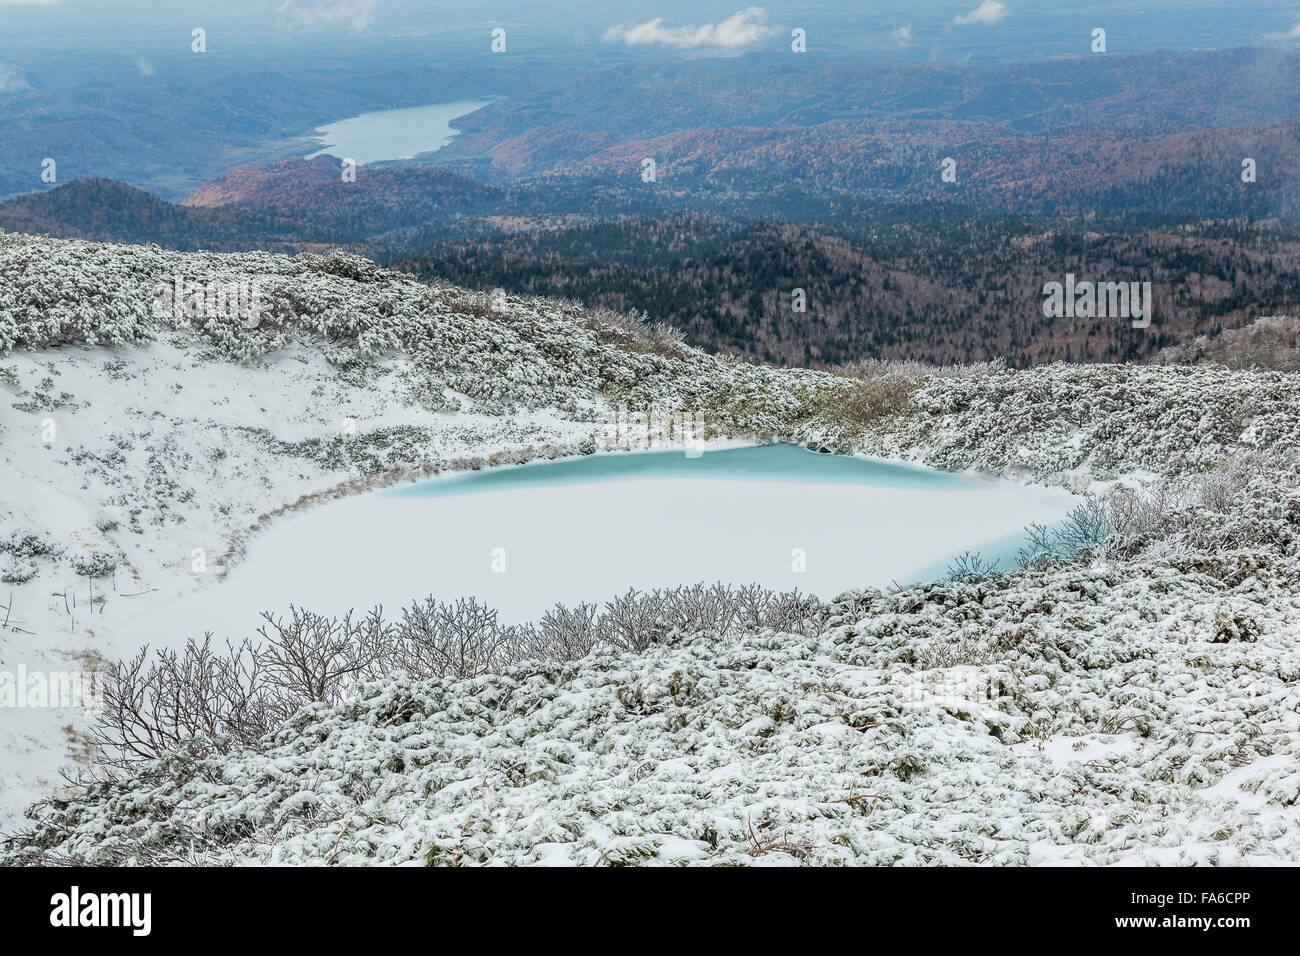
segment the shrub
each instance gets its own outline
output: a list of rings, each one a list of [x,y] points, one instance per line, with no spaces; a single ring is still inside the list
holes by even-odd
[[[17,584],[24,583],[32,578],[37,574],[38,568],[35,562],[26,557],[11,556],[6,558],[0,565],[0,582]]]
[[[258,642],[227,643],[224,651],[214,647],[210,634],[177,650],[145,650],[107,669],[104,710],[95,729],[96,763],[91,776],[107,777],[136,769],[141,763],[181,755],[185,760],[256,745],[305,705],[345,703],[356,681],[381,679],[401,670],[413,678],[469,678],[502,671],[524,660],[574,661],[602,643],[638,652],[675,634],[734,634],[761,629],[806,633],[825,617],[822,603],[797,591],[778,594],[754,585],[736,588],[717,583],[643,592],[631,590],[597,609],[594,605],[555,606],[536,625],[502,626],[495,611],[469,597],[446,604],[431,597],[404,608],[397,620],[387,621],[380,606],[362,617],[331,618],[292,606],[287,619],[263,612]]]
[[[95,749],[94,776],[108,776],[186,749],[189,756],[197,758],[212,752],[225,753],[236,747],[249,746],[292,714],[298,702],[284,694],[260,671],[258,653],[248,641],[238,645],[228,643],[225,652],[213,648],[210,632],[201,642],[189,641],[182,652],[163,648],[150,657],[147,646],[130,659],[113,664],[105,675],[103,709],[91,734]]]
[[[115,554],[107,551],[96,549],[92,549],[76,554],[72,560],[72,565],[75,572],[79,575],[94,578],[107,576],[115,570],[119,562],[119,557]]]
[[[829,390],[824,413],[835,422],[857,429],[865,428],[887,417],[901,412],[910,407],[912,396],[918,387],[917,380],[902,374],[887,374],[878,377],[853,381]]]
[[[955,559],[946,569],[946,577],[948,581],[956,583],[974,583],[985,579],[995,574],[998,569],[997,562],[986,561],[978,552],[965,551]]]
[[[55,556],[60,549],[49,538],[28,532],[14,534],[8,540],[0,540],[0,552],[6,552],[17,557],[29,558]]]

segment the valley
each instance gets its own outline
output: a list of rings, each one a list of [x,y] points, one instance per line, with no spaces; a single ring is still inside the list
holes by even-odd
[[[423,90],[500,90],[502,95],[454,121],[459,135],[415,160],[362,163],[352,176],[331,153],[227,164],[181,196],[146,173],[126,182],[84,178],[0,202],[0,229],[103,241],[152,242],[178,250],[318,252],[340,247],[414,274],[478,289],[571,298],[595,307],[644,312],[679,329],[693,345],[777,364],[831,368],[863,360],[904,358],[943,363],[1004,359],[1018,368],[1050,361],[1150,361],[1176,346],[1298,310],[1295,182],[1286,157],[1298,151],[1300,57],[1288,50],[1260,48],[988,65],[865,65],[847,58],[790,59],[757,53],[728,62],[544,66],[523,75],[483,64],[467,71],[395,72],[337,101],[336,114],[365,95],[410,109]],[[1043,290],[1069,273],[1084,281],[1151,284],[1151,326],[1043,314]],[[302,97],[334,96],[341,76],[295,78]],[[231,78],[203,95],[231,97],[243,79]],[[411,133],[441,143],[442,120]],[[656,180],[643,183],[640,163],[654,157]],[[315,106],[298,119],[328,125]]]

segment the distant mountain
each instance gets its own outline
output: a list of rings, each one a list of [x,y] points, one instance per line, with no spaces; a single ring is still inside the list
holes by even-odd
[[[180,251],[244,251],[256,249],[287,251],[334,245],[336,237],[308,222],[237,208],[206,209],[177,206],[128,184],[100,178],[84,178],[41,192],[19,196],[0,203],[0,227],[7,231],[49,235],[53,237],[145,244],[152,243]]]
[[[1112,54],[986,65],[889,63],[842,56],[753,55],[590,66],[539,62],[519,71],[488,57],[492,68],[456,63],[419,70],[270,72],[91,89],[11,92],[0,117],[0,197],[37,187],[44,158],[56,158],[61,179],[90,175],[129,180],[173,201],[198,192],[194,204],[221,205],[247,188],[231,181],[215,192],[202,185],[239,167],[311,152],[312,129],[355,112],[491,93],[502,98],[458,122],[459,136],[436,154],[438,165],[505,189],[542,180],[559,191],[596,177],[638,188],[645,157],[658,163],[657,196],[692,193],[691,209],[732,215],[735,179],[744,175],[746,195],[795,188],[818,196],[892,202],[937,199],[988,210],[1026,212],[1100,208],[1176,211],[1211,216],[1297,216],[1290,158],[1300,146],[1300,50],[1262,47],[1183,53]],[[448,181],[433,189],[433,203],[395,199],[388,205],[357,196],[330,204],[329,230],[363,236],[416,226],[430,205],[453,216],[484,197]],[[301,203],[263,171],[264,205],[296,218]],[[1241,162],[1256,158],[1259,179],[1243,189]],[[938,163],[950,155],[956,162],[956,183],[941,180]],[[397,175],[394,167],[365,167],[375,177]],[[279,171],[293,179],[302,160],[291,160]],[[323,163],[319,186],[332,182]],[[393,226],[374,210],[395,214]]]
[[[315,150],[315,128],[372,110],[423,105],[491,94],[512,97],[552,77],[566,77],[574,68],[533,65],[521,71],[511,57],[478,57],[468,62],[430,64],[416,68],[383,69],[317,65],[308,69],[279,69],[287,64],[252,58],[239,73],[233,67],[209,70],[207,57],[189,57],[185,68],[151,77],[65,88],[6,90],[0,122],[0,197],[14,196],[40,187],[43,159],[56,158],[60,182],[92,175],[135,183],[164,198],[178,202],[206,182],[237,165],[273,161]],[[0,85],[27,82],[0,68]]]
[[[25,73],[9,64],[0,61],[0,93],[11,93],[29,90],[33,87]]]
[[[463,134],[445,148],[449,156],[489,155],[493,146],[536,130],[567,130],[578,139],[553,138],[552,148],[590,152],[623,142],[689,131],[757,129],[809,129],[835,122],[963,123],[974,130],[1045,134],[1110,125],[1133,132],[1151,133],[1233,126],[1300,117],[1300,50],[1259,47],[1189,53],[1109,54],[980,66],[965,64],[892,64],[857,58],[752,55],[722,60],[682,60],[651,64],[619,64],[593,70],[527,96],[502,98],[463,125]],[[520,165],[540,172],[544,158]]]
[[[370,248],[372,240],[395,244],[420,238],[429,227],[467,215],[489,212],[501,198],[500,191],[457,173],[433,167],[359,168],[355,182],[343,182],[338,160],[325,155],[310,161],[294,158],[268,166],[240,166],[194,193],[183,204],[173,204],[134,186],[102,178],[82,178],[45,191],[26,194],[0,202],[0,228],[9,231],[106,242],[151,243],[180,251],[311,251],[340,246],[357,251]]]
[[[186,198],[181,206],[187,209],[233,209],[293,220],[308,220],[333,234],[373,240],[382,238],[393,239],[423,229],[432,223],[487,212],[501,200],[502,191],[461,174],[437,167],[417,166],[358,166],[354,181],[345,181],[340,160],[327,154],[308,160],[296,157],[270,164],[241,166],[228,172]]]
[[[1039,213],[1061,210],[1122,209],[1224,216],[1300,216],[1291,161],[1300,143],[1300,50],[1245,48],[1195,53],[1087,56],[991,66],[952,64],[890,65],[843,58],[743,57],[734,60],[609,66],[529,96],[499,100],[480,112],[440,154],[440,162],[480,162],[482,177],[500,183],[610,178],[637,189],[647,157],[657,164],[651,191],[666,195],[687,190],[701,197],[692,208],[728,215],[727,202],[736,190],[797,188],[813,195],[883,202],[945,201],[985,211]],[[1244,181],[1242,163],[1254,159],[1257,177]],[[940,175],[946,157],[953,159],[949,180]]]
[[[743,127],[682,131],[600,145],[604,133],[562,137],[533,130],[490,147],[494,167],[525,178],[541,167],[533,183],[602,179],[622,183],[626,192],[692,193],[696,210],[724,213],[737,192],[755,196],[794,188],[812,196],[880,202],[943,202],[987,212],[1037,214],[1060,211],[1127,210],[1223,217],[1300,218],[1300,180],[1290,158],[1300,153],[1300,120],[1290,119],[1223,128],[1145,133],[1103,123],[1053,133],[1023,132],[944,120],[835,121],[808,128]],[[655,183],[641,183],[642,165],[647,156],[655,160]],[[1253,179],[1243,181],[1243,162],[1250,159]],[[951,179],[942,176],[947,159],[951,159]]]
[[[1163,349],[1248,324],[1264,315],[1300,313],[1300,226],[1287,222],[1109,215],[990,216],[939,204],[854,206],[803,222],[755,221],[692,213],[579,218],[520,212],[528,203],[558,200],[574,209],[584,196],[593,213],[603,204],[599,193],[515,187],[506,194],[456,173],[430,167],[361,168],[354,183],[344,183],[332,157],[236,169],[177,206],[127,184],[91,178],[0,203],[0,229],[59,237],[159,245],[181,251],[319,251],[339,247],[381,257],[400,270],[472,287],[571,298],[621,311],[638,310],[682,330],[693,344],[782,364],[828,366],[873,357],[914,358],[941,363],[1001,357],[1019,367],[1057,360],[1108,361],[1151,359]],[[1156,304],[1151,328],[1134,329],[1122,321],[1048,319],[1043,316],[1043,285],[1069,274],[1101,281],[1150,281]],[[795,289],[804,289],[805,311],[792,307]]]

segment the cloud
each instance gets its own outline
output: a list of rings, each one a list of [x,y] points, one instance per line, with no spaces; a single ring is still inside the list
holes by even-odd
[[[979,6],[968,14],[956,16],[953,22],[957,25],[969,25],[973,24],[992,25],[1000,21],[1006,17],[1009,11],[1007,5],[999,0],[983,0]]]
[[[0,93],[8,93],[26,90],[31,88],[21,72],[5,63],[0,63]]]
[[[663,18],[656,18],[640,24],[619,26],[606,31],[602,39],[607,42],[622,42],[628,45],[662,44],[679,49],[692,49],[700,47],[741,48],[779,33],[779,28],[769,24],[767,9],[758,7],[749,7],[715,24],[669,28],[663,25]]]
[[[142,57],[138,57],[135,61],[136,67],[140,74],[147,77],[154,75],[155,70],[152,64],[147,60]]]
[[[52,6],[59,2],[59,0],[0,0],[0,6],[16,6],[20,5],[41,6]]]
[[[910,25],[896,26],[891,32],[891,36],[899,46],[907,46],[912,44],[913,40],[911,26]]]
[[[1298,16],[1296,21],[1289,31],[1268,34],[1265,38],[1276,40],[1300,40],[1300,16]]]
[[[277,12],[292,25],[306,27],[326,26],[345,23],[353,30],[362,30],[372,22],[377,0],[283,0]]]

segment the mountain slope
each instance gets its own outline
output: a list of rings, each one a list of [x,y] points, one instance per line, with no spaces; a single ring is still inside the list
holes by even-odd
[[[155,243],[182,251],[205,249],[220,251],[299,249],[328,245],[335,235],[306,218],[300,220],[241,209],[192,209],[170,203],[145,191],[120,182],[97,178],[82,178],[46,191],[19,196],[0,203],[0,227],[8,231],[44,234],[51,237],[132,243]]]
[[[362,685],[347,704],[304,709],[261,746],[222,756],[155,764],[124,785],[102,786],[39,808],[33,832],[10,845],[7,862],[239,865],[1018,865],[1185,865],[1291,863],[1300,855],[1300,824],[1295,817],[1295,674],[1300,664],[1290,627],[1279,614],[1295,573],[1228,584],[1174,567],[1062,571],[883,595],[844,596],[809,632],[679,635],[638,653],[605,647],[574,663],[535,662],[476,679],[415,681],[402,677]],[[1225,606],[1261,622],[1248,640],[1234,640],[1216,626]],[[1143,615],[1168,622],[1159,628],[1140,623]]]
[[[263,530],[303,509],[354,493],[461,469],[593,452],[610,405],[699,410],[726,432],[772,434],[815,443],[830,439],[822,396],[843,384],[826,375],[725,363],[620,317],[567,304],[509,296],[502,301],[442,284],[431,286],[346,255],[198,254],[7,234],[0,240],[0,672],[78,670],[137,652],[141,624],[212,588]],[[54,708],[7,709],[0,728],[0,830],[26,804],[57,787],[61,768],[74,767],[67,736],[85,733],[86,715]],[[159,292],[179,282],[190,290],[258,286],[267,309],[254,329],[238,311],[155,312]],[[187,625],[168,630],[173,648],[192,635]],[[194,551],[204,554],[202,571],[194,572]]]
[[[837,194],[885,202],[945,201],[1011,213],[1109,209],[1183,212],[1211,216],[1295,216],[1295,176],[1289,158],[1296,151],[1300,58],[1293,49],[1253,48],[1192,53],[1088,56],[986,66],[965,64],[885,65],[847,59],[755,56],[720,62],[614,65],[568,81],[564,86],[492,104],[444,152],[443,160],[489,161],[483,175],[506,181],[606,177],[635,183],[645,157],[656,159],[659,191],[711,191],[720,205],[696,208],[724,213],[729,184],[739,191],[798,187],[818,196]],[[1260,173],[1250,185],[1240,179],[1243,158],[1256,159]],[[955,183],[939,177],[943,158],[957,161]]]
[[[0,564],[9,586],[0,633],[0,670],[54,671],[131,658],[149,615],[177,612],[168,650],[205,629],[183,611],[271,524],[319,502],[449,470],[593,451],[598,414],[610,405],[704,410],[723,435],[771,437],[1093,489],[1108,528],[1094,528],[1082,562],[1037,553],[1022,570],[882,593],[848,592],[782,627],[674,631],[659,619],[630,623],[641,649],[599,647],[581,661],[538,661],[479,676],[376,680],[340,702],[315,701],[266,739],[222,754],[154,762],[112,785],[58,788],[58,771],[91,761],[86,716],[54,708],[14,709],[0,726],[0,830],[31,800],[34,830],[0,847],[1,862],[477,862],[1210,863],[1294,861],[1300,849],[1294,812],[1300,682],[1295,623],[1300,524],[1300,375],[1210,368],[1054,365],[1023,371],[886,366],[857,380],[718,360],[611,314],[547,300],[485,297],[443,284],[428,286],[351,256],[199,255],[5,234],[0,246]],[[254,329],[234,315],[155,316],[155,284],[181,276],[189,285],[262,283],[271,311]],[[207,553],[209,571],[194,571],[194,549]]]
[[[267,216],[307,220],[335,234],[377,239],[419,229],[439,221],[489,211],[501,198],[500,191],[460,174],[435,167],[364,167],[357,170],[355,182],[344,182],[339,160],[326,154],[307,161],[296,157],[272,164],[237,167],[205,185],[184,200],[184,209],[239,209]]]
[[[1300,311],[1300,233],[1287,224],[1108,217],[994,217],[929,206],[849,210],[826,222],[746,224],[689,214],[457,237],[392,256],[390,265],[424,278],[437,277],[472,287],[568,297],[619,311],[642,310],[683,330],[692,344],[784,364],[824,366],[866,358],[913,359],[939,364],[1003,359],[1018,368],[1058,360],[1113,362],[1151,358],[1164,347],[1267,315]],[[1043,316],[1043,284],[1063,281],[1068,273],[1085,281],[1151,281],[1154,304],[1151,327],[1138,329],[1120,318],[1050,318]],[[796,289],[803,289],[802,312],[794,308]]]

